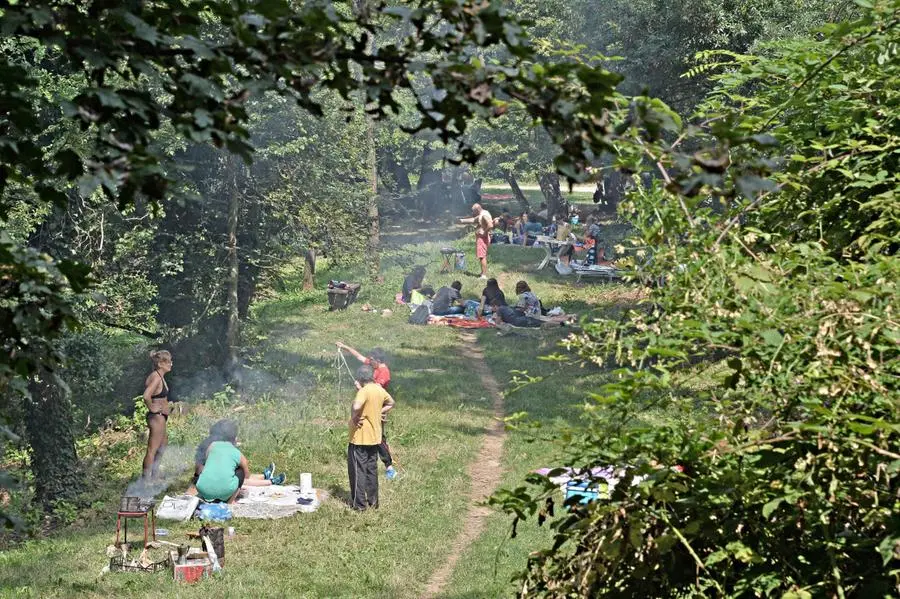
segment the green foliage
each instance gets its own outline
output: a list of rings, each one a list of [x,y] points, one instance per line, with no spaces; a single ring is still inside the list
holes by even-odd
[[[3,358],[0,362],[0,393],[26,393],[24,379],[33,373],[40,362],[52,363],[62,357],[53,341],[75,322],[75,315],[68,301],[68,290],[72,288],[80,291],[88,284],[87,270],[81,265],[66,261],[55,263],[46,255],[29,248],[22,248],[8,236],[5,231],[0,230],[0,328]]]
[[[758,57],[735,57],[735,66],[717,77],[717,87],[698,116],[703,125],[684,128],[677,142],[652,141],[645,128],[622,123],[621,159],[633,170],[656,169],[663,182],[637,189],[623,206],[638,229],[632,244],[653,247],[653,260],[645,267],[662,285],[652,290],[649,300],[620,318],[597,319],[567,342],[582,361],[617,364],[613,381],[598,388],[586,413],[588,425],[567,435],[566,449],[576,466],[618,465],[628,472],[608,499],[570,508],[552,520],[553,546],[531,556],[522,582],[527,596],[780,597],[884,597],[900,593],[900,509],[897,492],[900,476],[898,290],[900,230],[896,216],[900,61],[892,60],[900,33],[900,1],[875,2],[862,20],[827,28],[826,38],[771,45]],[[493,500],[518,520],[538,514],[541,523],[559,500],[546,479],[531,476],[532,490],[500,494]],[[679,381],[687,368],[698,360],[727,367],[716,387],[686,390]],[[649,405],[675,414],[709,410],[709,417],[692,424],[643,426],[637,418]],[[678,127],[669,114],[657,121]]]
[[[252,104],[271,92],[289,99],[307,113],[319,118],[335,108],[350,109],[363,94],[366,114],[378,118],[401,111],[401,98],[416,117],[405,129],[426,132],[445,143],[462,139],[470,119],[497,116],[510,98],[519,103],[530,121],[542,123],[552,142],[565,148],[555,165],[565,176],[578,177],[593,156],[608,146],[608,129],[599,117],[619,77],[577,64],[539,65],[520,24],[501,2],[426,0],[400,9],[376,2],[361,6],[351,0],[294,4],[245,0],[236,2],[144,4],[113,6],[98,2],[77,6],[53,1],[0,4],[0,29],[6,35],[0,61],[0,103],[7,108],[0,117],[0,219],[5,222],[23,200],[33,206],[32,215],[53,206],[60,232],[73,229],[84,242],[80,259],[100,269],[112,250],[103,250],[104,222],[112,208],[93,196],[95,190],[122,209],[134,204],[133,218],[141,220],[165,198],[196,185],[183,186],[176,160],[195,150],[188,143],[221,146],[249,161],[253,135]],[[196,304],[161,318],[184,333],[195,330],[197,317],[213,314],[218,294],[207,271],[191,289],[181,284],[159,290],[159,266],[179,267],[177,259],[162,265],[143,260],[140,254],[118,254],[124,261],[135,257],[139,272],[109,270],[100,277],[122,294],[116,327],[128,319],[148,324],[154,309],[147,301],[155,286],[163,296],[204,298]],[[204,230],[195,228],[159,249],[178,252],[178,245],[203,248],[210,258],[218,257],[212,248],[221,246],[215,224]],[[81,289],[84,268],[61,261],[57,263]],[[239,171],[236,164],[205,164],[208,174]],[[321,229],[316,214],[305,214],[300,228]],[[3,253],[3,264],[18,269],[18,254]],[[483,51],[503,57],[490,63],[472,58]],[[475,152],[463,142],[458,156],[474,161]],[[217,184],[199,188],[200,193],[223,191],[220,175]],[[89,214],[68,219],[77,204]],[[19,303],[19,296],[3,294],[4,301]],[[178,193],[182,205],[194,198]]]
[[[580,31],[574,35],[592,51],[622,58],[613,67],[626,76],[624,91],[633,95],[646,90],[681,110],[690,110],[702,99],[709,86],[706,78],[697,77],[699,70],[693,70],[693,77],[682,76],[692,70],[695,54],[718,49],[739,52],[752,51],[758,42],[807,34],[823,22],[845,19],[853,9],[853,3],[836,0],[752,0],[736,3],[725,0],[700,0],[689,2],[673,2],[665,0],[574,0],[577,12],[584,16],[576,25]]]

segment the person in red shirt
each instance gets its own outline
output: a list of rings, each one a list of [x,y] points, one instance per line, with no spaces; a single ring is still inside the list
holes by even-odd
[[[365,356],[355,349],[339,341],[336,344],[339,350],[346,350],[361,362],[372,367],[374,372],[373,381],[387,391],[391,380],[390,370],[386,362],[386,356],[383,350],[376,348],[369,352],[369,356]],[[387,441],[385,431],[386,417],[384,415],[382,425],[382,435],[381,442],[378,448],[378,453],[386,468],[386,476],[388,480],[393,480],[396,476],[396,471],[393,465],[393,461]],[[361,388],[358,381],[357,388]]]

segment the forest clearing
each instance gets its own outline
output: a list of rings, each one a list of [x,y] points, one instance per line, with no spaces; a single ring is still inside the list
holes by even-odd
[[[12,2],[0,6],[0,493],[0,597],[355,597],[470,599],[485,597],[836,598],[900,597],[900,0],[701,1],[676,5],[662,0],[315,0],[232,0],[201,3]]]

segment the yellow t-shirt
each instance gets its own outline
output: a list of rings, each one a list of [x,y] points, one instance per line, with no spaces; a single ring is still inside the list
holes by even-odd
[[[356,445],[380,445],[382,434],[382,427],[381,412],[386,400],[391,397],[381,386],[373,382],[367,384],[357,392],[354,403],[361,402],[363,403],[360,419],[362,426],[354,429],[351,423],[350,438],[349,443]]]

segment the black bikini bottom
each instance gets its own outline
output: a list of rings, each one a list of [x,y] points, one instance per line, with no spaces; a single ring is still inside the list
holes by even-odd
[[[148,425],[153,416],[161,416],[167,421],[169,416],[168,414],[164,414],[159,412],[149,412],[146,414],[146,418]]]

